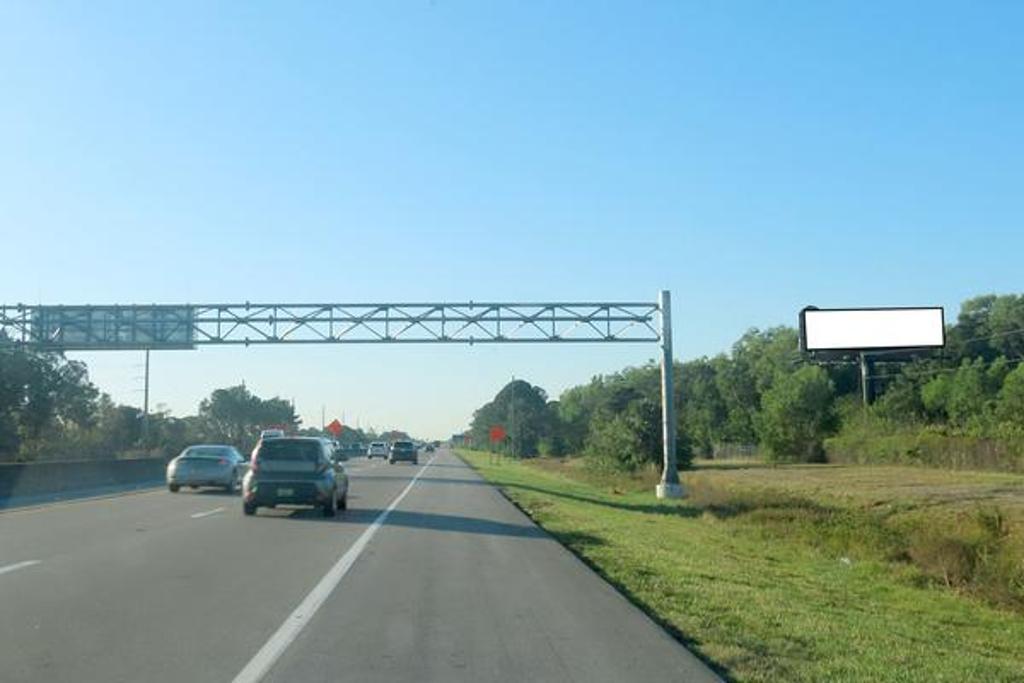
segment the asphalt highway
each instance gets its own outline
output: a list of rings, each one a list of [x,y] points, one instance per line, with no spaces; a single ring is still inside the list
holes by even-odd
[[[355,459],[348,464],[351,481],[349,510],[330,520],[309,509],[261,509],[256,517],[243,517],[240,497],[221,492],[156,490],[0,512],[0,679],[6,682],[177,681],[388,681],[713,681],[713,672],[539,528],[453,454],[441,451],[418,466]]]

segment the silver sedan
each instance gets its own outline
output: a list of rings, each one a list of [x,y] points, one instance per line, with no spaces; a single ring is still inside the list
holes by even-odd
[[[182,485],[197,488],[201,486],[209,486],[222,487],[231,494],[237,491],[246,466],[246,459],[231,445],[195,445],[187,448],[177,457],[168,463],[166,474],[167,485],[171,492],[177,492]]]

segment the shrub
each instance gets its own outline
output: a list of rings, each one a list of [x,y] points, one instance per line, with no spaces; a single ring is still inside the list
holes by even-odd
[[[538,451],[542,456],[551,457],[561,457],[567,454],[567,451],[564,439],[558,435],[541,438],[538,443]]]
[[[757,425],[762,444],[767,447],[769,458],[774,461],[793,459],[806,462],[824,461],[823,439],[837,429],[838,423],[834,402],[834,390],[831,382],[822,367],[806,366],[791,374],[778,376],[775,382],[762,398],[762,409],[758,416]]]
[[[606,412],[593,420],[586,444],[586,454],[606,468],[633,471],[646,464],[660,465],[662,461],[662,423],[660,405],[645,398],[633,401],[617,414]],[[680,469],[688,467],[692,458],[688,440],[680,438],[677,443],[677,462]]]

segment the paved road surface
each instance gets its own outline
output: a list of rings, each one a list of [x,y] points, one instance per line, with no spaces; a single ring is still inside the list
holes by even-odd
[[[220,493],[158,491],[0,512],[0,681],[244,681],[567,681],[710,681],[714,674],[536,526],[453,455],[442,451],[430,464],[419,467],[353,460],[350,511],[332,521],[311,510],[261,510],[257,517],[243,517],[239,497]]]

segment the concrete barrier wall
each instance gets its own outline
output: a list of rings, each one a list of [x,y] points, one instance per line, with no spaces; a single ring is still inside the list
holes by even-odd
[[[0,464],[0,500],[55,494],[73,493],[87,490],[124,487],[129,488],[137,485],[160,482],[165,476],[166,461],[161,458],[9,464]]]

